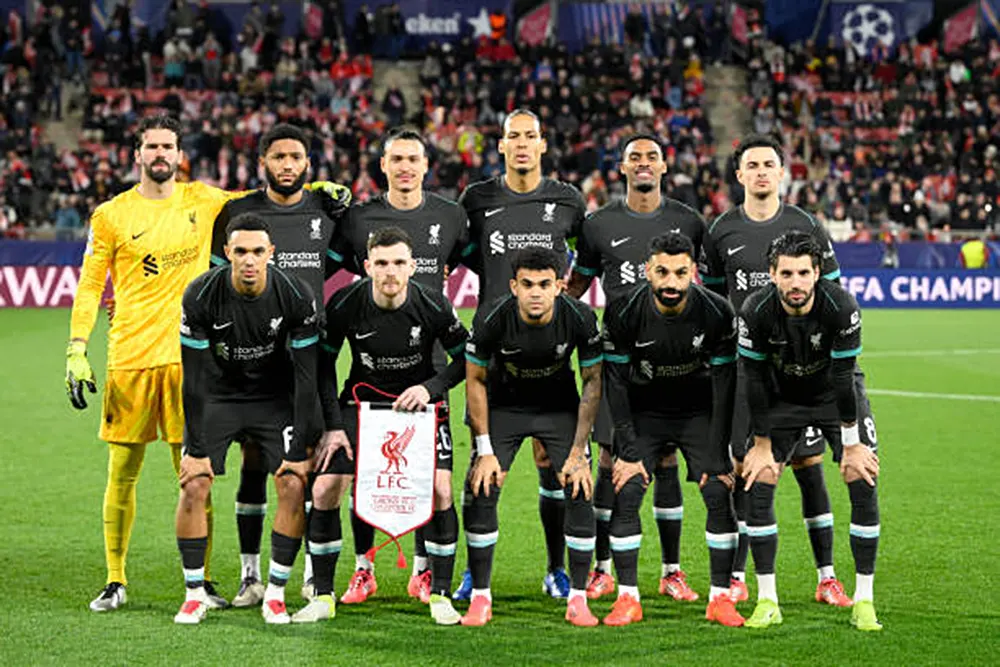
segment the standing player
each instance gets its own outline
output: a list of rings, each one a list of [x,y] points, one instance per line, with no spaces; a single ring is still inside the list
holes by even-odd
[[[225,205],[216,220],[212,243],[212,265],[227,263],[225,248],[228,241],[225,231],[228,221],[243,213],[253,213],[267,220],[276,250],[272,261],[276,267],[306,282],[321,305],[325,278],[335,272],[344,258],[333,247],[340,214],[324,192],[304,189],[311,166],[308,156],[308,139],[301,129],[284,123],[276,125],[262,136],[259,143],[259,164],[265,175],[267,187]],[[236,500],[236,515],[241,557],[241,582],[239,591],[232,602],[235,607],[257,606],[263,598],[264,588],[261,579],[259,556],[266,506],[267,471],[263,464],[259,446],[244,446],[240,483]],[[311,593],[311,562],[308,553],[305,558],[306,593]]]
[[[204,508],[215,474],[224,474],[226,453],[232,440],[247,437],[260,446],[269,471],[273,473],[279,501],[272,534],[272,557],[262,613],[266,623],[285,624],[291,622],[284,603],[284,589],[305,529],[304,494],[310,467],[306,448],[315,445],[322,433],[310,431],[316,420],[318,317],[316,302],[307,284],[267,264],[274,253],[268,223],[258,215],[242,214],[228,222],[226,256],[233,265],[214,268],[193,281],[184,294],[180,330],[184,372],[183,395],[186,424],[184,455],[180,467],[181,496],[178,504],[176,526],[186,588],[186,600],[173,620],[177,623],[196,624],[203,619],[208,608],[204,587],[204,568],[207,531]]]
[[[109,269],[116,302],[114,322],[108,334],[108,366],[99,437],[109,444],[108,478],[103,507],[103,522],[108,574],[106,587],[89,605],[94,612],[112,611],[127,601],[125,563],[136,511],[136,487],[148,444],[159,436],[170,444],[175,471],[179,471],[184,423],[181,396],[181,351],[176,338],[183,289],[208,265],[212,222],[226,201],[244,193],[229,193],[198,182],[176,183],[176,170],[181,159],[179,122],[167,115],[143,119],[136,132],[135,159],[141,166],[140,184],[98,207],[93,213],[79,284],[72,311],[67,361],[67,387],[73,407],[85,409],[84,387],[95,394],[94,374],[85,355]],[[208,580],[204,589],[213,607],[227,606]],[[211,500],[207,505],[209,531],[211,537]]]
[[[707,510],[706,533],[710,556],[711,588],[706,618],[735,628],[744,624],[729,593],[732,563],[737,541],[737,525],[731,502],[731,465],[728,448],[735,383],[736,337],[734,311],[724,298],[692,283],[696,268],[693,242],[682,234],[670,232],[651,239],[645,264],[647,282],[611,303],[604,315],[606,386],[617,441],[613,480],[615,496],[610,528],[611,547],[619,580],[619,595],[605,625],[627,625],[643,618],[636,576],[642,535],[639,513],[651,470],[664,454],[680,447],[687,463],[689,481],[698,481]]]
[[[508,283],[512,294],[478,311],[466,354],[467,406],[475,444],[473,463],[466,483],[463,515],[473,587],[471,604],[461,623],[480,627],[492,618],[491,578],[494,550],[498,537],[497,503],[503,481],[524,438],[539,438],[564,493],[565,541],[569,548],[571,586],[565,619],[578,626],[596,626],[598,622],[588,608],[585,590],[595,540],[589,439],[600,401],[602,352],[596,318],[589,307],[563,294],[563,263],[560,255],[546,248],[521,249],[513,262],[514,276]],[[577,350],[584,395],[578,395],[570,357]]]
[[[660,141],[654,135],[634,135],[624,142],[619,168],[627,183],[626,198],[608,203],[585,220],[578,246],[577,260],[566,292],[578,298],[585,293],[595,276],[602,276],[602,286],[609,304],[633,290],[636,284],[644,279],[649,242],[655,237],[667,231],[683,233],[694,245],[694,257],[699,257],[705,226],[697,212],[681,202],[663,197],[660,185],[667,168]],[[678,475],[676,453],[670,453],[655,467],[654,514],[660,535],[662,567],[659,591],[681,601],[698,600],[698,594],[691,589],[679,564],[683,501]],[[588,583],[588,595],[592,600],[614,591],[609,540],[611,510],[615,496],[612,481],[612,423],[605,391],[595,427],[594,439],[601,445],[594,502],[597,521],[596,565]]]
[[[791,459],[799,437],[804,428],[815,425],[830,443],[849,492],[851,503],[850,541],[856,569],[856,584],[851,623],[861,630],[880,631],[873,604],[873,580],[880,528],[876,482],[879,469],[874,420],[865,394],[856,392],[855,373],[857,356],[861,353],[861,315],[855,300],[835,282],[820,279],[822,246],[811,235],[791,231],[774,240],[767,254],[772,284],[753,293],[742,306],[739,327],[739,353],[745,366],[753,443],[745,456],[743,473],[750,498],[747,526],[758,579],[758,604],[746,624],[756,629],[782,623],[774,575],[777,546],[777,529],[773,506],[775,489],[784,463]]]
[[[705,261],[702,277],[706,286],[728,295],[737,312],[750,292],[770,284],[766,255],[770,242],[788,231],[801,231],[814,237],[823,250],[821,272],[823,279],[836,280],[840,272],[830,239],[823,226],[802,209],[782,204],[779,187],[784,174],[782,148],[772,137],[751,134],[736,149],[737,178],[744,188],[745,202],[719,217],[710,225],[704,241]],[[833,517],[822,466],[824,447],[823,439],[809,431],[800,440],[790,461],[801,492],[803,514],[812,547],[818,575],[815,600],[837,606],[849,606],[851,602],[835,574],[833,563]],[[733,594],[740,600],[746,599],[745,570],[748,540],[746,532],[747,499],[740,478],[749,430],[746,402],[745,378],[739,372],[731,445],[737,475],[734,498],[740,529],[740,543],[734,566]]]
[[[479,308],[487,308],[496,299],[507,294],[512,273],[509,254],[523,248],[540,247],[551,249],[565,257],[570,243],[579,236],[586,209],[582,196],[572,185],[542,177],[541,157],[547,147],[538,117],[527,109],[518,109],[507,115],[498,149],[505,161],[504,175],[469,185],[458,200],[468,213],[470,243],[463,251],[464,261],[480,273]],[[564,598],[568,595],[570,582],[564,569],[565,545],[563,537],[563,492],[556,470],[545,456],[544,449],[536,440],[532,442],[539,475],[539,510],[548,550],[548,572],[543,581],[543,590],[555,597]],[[471,582],[466,576],[455,597],[468,600]]]
[[[384,142],[380,166],[387,179],[389,189],[385,194],[350,208],[341,233],[341,243],[346,260],[346,268],[356,273],[363,274],[369,239],[379,230],[392,226],[406,230],[410,239],[416,271],[412,279],[440,293],[444,288],[447,267],[454,268],[459,262],[461,252],[468,240],[468,221],[464,210],[454,202],[424,190],[423,183],[428,167],[425,141],[419,133],[409,129],[399,129],[389,133]],[[374,529],[356,517],[352,510],[351,515],[357,568],[345,597],[348,603],[362,603],[374,586],[374,568],[365,555],[374,543]],[[415,533],[415,554],[408,594],[426,601],[430,593],[431,573],[421,527]],[[450,506],[451,483],[450,474],[439,492],[439,499]],[[441,371],[447,364],[445,352],[438,346],[435,353],[435,367]],[[442,450],[442,456],[448,457],[449,471],[451,450]]]
[[[426,287],[411,279],[416,268],[409,235],[399,227],[385,227],[373,233],[367,244],[365,269],[370,277],[340,290],[332,296],[327,310],[326,339],[324,343],[322,392],[326,430],[336,432],[336,438],[324,443],[317,452],[310,531],[317,596],[292,619],[297,622],[313,622],[335,616],[333,582],[341,544],[340,503],[351,484],[354,472],[352,449],[358,437],[352,388],[363,382],[396,396],[394,409],[417,410],[446,397],[448,390],[464,380],[466,329],[440,289]],[[446,409],[438,426],[433,518],[425,531],[432,575],[427,598],[432,616],[438,624],[453,625],[461,618],[451,605],[450,592],[459,522],[451,495],[452,454],[450,429]],[[340,601],[347,603],[361,602],[378,589],[370,570],[361,567],[352,577],[350,587]],[[352,355],[351,370],[337,404],[336,360],[345,338],[349,341]],[[435,373],[434,352],[436,344],[444,346],[453,361]],[[360,592],[361,599],[349,597]]]

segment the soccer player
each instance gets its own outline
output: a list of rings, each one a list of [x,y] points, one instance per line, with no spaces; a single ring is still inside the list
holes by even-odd
[[[254,213],[268,221],[275,250],[273,259],[274,265],[308,283],[321,306],[325,278],[336,271],[344,259],[336,250],[334,238],[345,207],[335,205],[323,191],[304,188],[311,166],[308,154],[309,142],[304,132],[298,127],[282,123],[274,126],[261,137],[259,144],[259,164],[266,178],[266,188],[230,202],[224,207],[216,220],[212,243],[212,265],[226,264],[225,248],[227,243],[226,229],[228,221],[243,213]],[[236,502],[236,516],[240,547],[241,580],[239,591],[231,603],[237,607],[251,607],[261,603],[264,592],[259,562],[261,540],[266,509],[267,471],[262,460],[259,446],[243,446],[243,462]],[[311,597],[311,561],[307,553],[305,557],[305,581],[303,597]]]
[[[502,483],[522,442],[527,436],[539,439],[564,491],[565,541],[568,547],[571,585],[565,618],[576,626],[594,626],[599,622],[588,609],[585,589],[595,540],[589,438],[600,400],[602,350],[596,317],[590,308],[563,293],[563,257],[547,248],[524,248],[513,261],[514,276],[509,282],[510,295],[477,312],[466,352],[467,405],[474,442],[473,460],[466,483],[463,515],[473,587],[471,604],[462,625],[482,626],[492,618],[491,575],[495,545],[498,538],[497,504]],[[571,365],[571,354],[577,350],[584,395],[579,396]]]
[[[196,182],[176,183],[177,167],[181,159],[179,122],[167,115],[144,118],[136,132],[134,157],[141,167],[140,184],[99,206],[92,215],[79,286],[72,309],[66,383],[71,403],[79,410],[87,407],[84,389],[96,394],[96,385],[86,352],[109,269],[116,302],[114,321],[108,335],[108,364],[99,437],[109,445],[108,477],[103,506],[103,524],[108,575],[106,586],[89,606],[95,612],[115,610],[127,601],[125,564],[136,511],[136,488],[148,443],[160,437],[170,444],[175,471],[179,471],[184,424],[181,397],[181,351],[176,336],[184,288],[208,265],[212,223],[227,200],[240,196]],[[204,588],[213,607],[224,607],[228,603],[217,594],[210,580]],[[212,512],[208,501],[208,535],[211,536]]]
[[[861,315],[854,298],[837,283],[821,279],[823,247],[809,234],[791,231],[773,241],[768,251],[769,273],[773,284],[756,291],[741,307],[738,340],[741,363],[745,366],[753,442],[742,463],[750,500],[746,524],[758,579],[758,603],[746,626],[760,628],[782,623],[775,581],[777,529],[774,511],[774,493],[783,465],[792,458],[801,431],[815,425],[830,443],[851,498],[850,543],[855,562],[856,584],[851,621],[859,630],[880,631],[873,604],[873,580],[880,528],[876,481],[879,470],[874,419],[865,395],[856,391],[855,377],[856,358],[861,352]]]
[[[624,141],[619,169],[627,181],[626,198],[608,203],[585,220],[577,250],[577,257],[566,293],[578,298],[586,292],[595,276],[600,276],[608,304],[630,292],[645,279],[645,263],[650,240],[665,232],[672,231],[684,234],[693,242],[695,259],[699,257],[705,225],[699,214],[683,203],[662,196],[660,184],[667,168],[661,143],[654,135],[632,135]],[[654,469],[654,513],[660,537],[662,566],[659,591],[681,601],[698,600],[698,594],[691,589],[680,566],[680,536],[683,512],[683,499],[678,476],[676,453],[670,453]],[[596,565],[588,583],[588,597],[595,599],[614,592],[609,537],[611,511],[615,496],[612,481],[612,428],[607,392],[604,392],[595,427],[594,439],[601,445],[594,501],[597,522]]]
[[[184,376],[183,401],[186,419],[184,454],[180,466],[181,493],[177,511],[176,526],[187,597],[174,619],[177,624],[197,624],[203,619],[209,606],[203,583],[207,530],[204,505],[215,475],[225,472],[225,455],[232,440],[247,437],[260,445],[268,470],[274,474],[278,503],[272,535],[272,556],[262,611],[266,624],[286,624],[291,621],[284,602],[284,589],[305,531],[304,494],[310,467],[307,451],[323,434],[309,430],[319,420],[316,411],[318,320],[317,303],[308,284],[268,264],[274,253],[268,222],[255,214],[241,214],[228,222],[226,255],[232,266],[220,266],[199,276],[185,291],[180,328]]]
[[[468,239],[468,221],[464,210],[454,202],[424,190],[423,183],[428,167],[425,142],[422,136],[413,130],[404,128],[391,131],[384,140],[380,168],[387,178],[388,189],[385,194],[354,206],[348,212],[341,233],[345,267],[356,273],[363,274],[369,239],[377,231],[392,226],[406,230],[413,246],[413,258],[417,268],[412,279],[440,293],[444,289],[446,270],[457,266]],[[362,602],[373,585],[375,568],[364,556],[374,543],[374,529],[351,512],[357,569],[345,597],[347,602]],[[409,595],[428,601],[432,576],[423,539],[424,527],[415,531],[415,554],[412,574],[408,587]],[[445,351],[437,346],[435,353],[435,367],[440,371],[448,365]],[[442,450],[442,456],[450,458],[451,450]]]
[[[357,445],[358,432],[352,389],[362,382],[397,396],[392,407],[399,410],[419,410],[446,397],[448,390],[464,380],[466,330],[442,291],[411,280],[416,270],[410,235],[401,228],[392,226],[376,230],[368,241],[364,267],[370,277],[341,289],[331,297],[327,311],[326,340],[323,344],[323,402],[326,429],[336,434],[317,450],[310,532],[317,596],[292,619],[297,622],[311,622],[335,616],[333,582],[341,544],[340,504],[352,481],[354,472],[352,447]],[[451,434],[446,410],[442,411],[437,432],[437,461],[434,485],[434,516],[425,531],[432,575],[428,600],[432,617],[438,624],[453,625],[461,618],[451,605],[450,592],[459,524],[451,493]],[[359,567],[341,601],[348,604],[360,602],[378,590],[369,568]],[[336,395],[336,359],[346,338],[351,348],[351,369],[338,402]],[[436,372],[433,358],[436,343],[442,345],[451,357],[451,363]],[[370,400],[380,400],[380,396],[369,393]]]
[[[463,251],[463,262],[480,273],[479,308],[488,308],[493,301],[507,294],[512,276],[510,254],[522,248],[537,247],[550,248],[565,257],[569,246],[579,235],[586,209],[581,193],[571,185],[543,177],[541,158],[547,147],[538,117],[528,109],[516,109],[506,117],[498,147],[505,160],[505,172],[500,176],[469,185],[458,200],[468,214],[470,243]],[[545,456],[543,446],[535,440],[533,447],[539,478],[539,511],[545,535],[548,555],[548,572],[543,581],[543,590],[554,597],[565,598],[569,592],[570,581],[565,571],[565,543],[563,537],[563,490],[556,470]],[[469,599],[471,580],[467,575],[456,594],[458,599]]]
[[[750,292],[770,284],[766,253],[771,241],[789,231],[802,231],[814,237],[822,249],[821,274],[827,280],[838,279],[840,271],[829,236],[822,225],[803,210],[782,202],[779,187],[784,174],[782,146],[770,136],[750,135],[736,149],[737,178],[744,188],[745,202],[723,214],[710,225],[704,240],[705,262],[702,273],[703,284],[728,296],[738,312]],[[849,606],[851,602],[836,576],[833,564],[833,517],[822,466],[824,447],[823,439],[809,430],[800,440],[790,461],[801,492],[803,516],[813,551],[818,581],[815,597],[817,601],[837,606]],[[740,528],[740,542],[734,566],[733,593],[739,600],[746,600],[745,569],[748,541],[746,530],[747,500],[740,477],[749,434],[745,379],[739,371],[731,445],[737,479],[733,494]],[[863,376],[857,380],[863,391]]]
[[[684,235],[669,231],[650,240],[645,268],[647,281],[611,303],[604,316],[606,387],[616,438],[616,458],[612,480],[615,496],[610,525],[610,543],[619,580],[619,594],[611,613],[603,620],[606,625],[621,626],[643,619],[637,583],[637,571],[642,534],[639,512],[652,469],[664,455],[680,447],[687,463],[689,481],[698,482],[707,509],[706,534],[710,555],[711,589],[706,617],[727,626],[740,627],[744,621],[735,608],[729,592],[732,562],[737,542],[737,525],[731,502],[731,462],[727,451],[735,387],[736,335],[734,310],[724,298],[692,283],[696,270],[694,244]]]

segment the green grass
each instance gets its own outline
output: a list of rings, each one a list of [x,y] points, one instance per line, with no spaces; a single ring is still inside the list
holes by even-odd
[[[454,664],[480,663],[569,664],[759,664],[823,662],[830,664],[983,664],[994,660],[1000,619],[993,593],[1000,511],[995,451],[1000,403],[873,396],[883,473],[880,485],[882,532],[875,597],[885,632],[867,636],[849,627],[849,611],[822,607],[811,600],[816,576],[800,514],[797,487],[789,474],[779,489],[777,504],[781,536],[778,571],[785,625],[762,632],[726,629],[703,621],[704,603],[682,604],[657,597],[658,543],[647,497],[640,577],[646,620],[623,630],[571,628],[562,621],[562,604],[539,593],[545,563],[543,538],[537,515],[537,486],[528,448],[523,449],[504,492],[494,581],[495,618],[486,629],[436,628],[422,606],[405,598],[406,572],[394,569],[390,553],[378,557],[379,594],[363,607],[340,606],[336,621],[315,626],[265,627],[257,610],[215,612],[198,628],[176,627],[171,620],[184,596],[172,524],[177,493],[166,446],[151,444],[139,489],[138,514],[128,565],[130,602],[120,613],[95,615],[86,606],[105,581],[100,510],[107,466],[105,446],[97,440],[99,400],[84,412],[73,411],[65,397],[62,382],[68,311],[53,310],[0,310],[0,398],[6,428],[0,430],[1,561],[7,573],[10,597],[0,621],[0,664],[175,664],[179,663]],[[864,366],[872,389],[1000,395],[999,312],[867,311]],[[232,475],[217,480],[214,576],[231,597],[237,585],[238,553],[233,507],[237,478]],[[708,578],[703,509],[696,488],[686,484],[682,562],[694,587],[705,596]],[[854,588],[848,537],[849,501],[834,467],[828,464],[827,474],[836,520],[836,566],[850,593]],[[982,348],[982,355],[891,357],[877,352]],[[456,421],[456,473],[461,478],[468,458],[468,438]],[[336,586],[342,592],[351,569],[351,538],[347,534]],[[90,357],[103,387],[103,331],[96,334]],[[300,605],[296,585],[288,598],[293,611]],[[608,611],[610,600],[592,605],[600,616]],[[464,566],[464,547],[460,547],[456,577]],[[234,447],[229,470],[239,468]],[[301,561],[291,581],[300,582]]]

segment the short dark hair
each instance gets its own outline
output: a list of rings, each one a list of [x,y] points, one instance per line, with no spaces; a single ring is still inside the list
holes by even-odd
[[[533,119],[538,126],[541,132],[541,121],[538,115],[529,109],[524,107],[519,107],[509,113],[504,120],[502,128],[502,133],[505,137],[508,123],[512,119],[519,116],[527,116]]]
[[[557,278],[562,277],[564,270],[564,260],[560,254],[551,249],[538,246],[531,246],[520,249],[515,255],[512,261],[512,267],[515,277],[519,270],[543,271],[551,269],[555,272]]]
[[[390,143],[396,140],[404,140],[415,141],[421,144],[426,156],[427,150],[427,143],[421,134],[413,128],[404,126],[392,129],[385,137],[382,144],[383,154],[388,148]]]
[[[735,166],[738,170],[744,152],[750,149],[759,147],[772,148],[776,153],[778,157],[780,165],[784,166],[785,158],[782,144],[773,135],[765,134],[750,134],[741,141],[734,150]]]
[[[412,240],[409,234],[403,229],[397,226],[386,226],[372,233],[369,237],[367,243],[367,250],[370,252],[373,248],[380,247],[390,247],[402,243],[412,252],[413,248]]]
[[[288,139],[297,141],[302,144],[304,150],[307,154],[309,150],[309,141],[304,131],[298,127],[287,123],[279,123],[274,126],[263,135],[260,140],[258,150],[261,157],[265,156],[271,145],[278,141]]]
[[[159,129],[163,129],[171,131],[175,134],[178,146],[179,147],[182,135],[182,125],[178,119],[168,114],[158,114],[156,115],[143,118],[136,129],[134,140],[134,145],[136,150],[140,149],[143,143],[143,138],[145,133],[150,130]]]
[[[648,246],[648,257],[658,254],[676,255],[685,254],[689,255],[693,261],[695,253],[693,242],[689,237],[679,232],[666,232],[651,239]]]
[[[666,152],[660,139],[656,135],[649,133],[638,133],[627,136],[620,145],[620,160],[624,161],[627,149],[633,142],[641,140],[648,140],[654,143],[659,149],[662,157],[666,157]]]
[[[790,257],[799,257],[807,255],[811,257],[813,267],[819,267],[821,260],[822,248],[816,239],[809,234],[799,231],[789,231],[773,240],[770,244],[767,253],[768,262],[771,269],[777,268],[779,257],[783,256]]]
[[[236,216],[231,219],[226,226],[225,232],[227,243],[233,233],[237,231],[261,231],[266,232],[270,240],[272,234],[271,229],[267,221],[261,216],[255,213],[244,213]]]

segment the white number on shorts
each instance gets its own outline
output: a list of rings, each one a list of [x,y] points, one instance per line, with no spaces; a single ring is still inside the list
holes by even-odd
[[[438,436],[442,457],[446,458],[450,457],[453,447],[449,434],[449,430],[446,425],[441,425],[438,430]]]
[[[284,448],[286,454],[290,451],[290,447],[293,435],[293,426],[289,425],[283,429],[282,433]]]
[[[877,444],[877,437],[875,425],[873,418],[870,416],[864,418],[863,422],[866,429],[867,435],[872,445]]]

